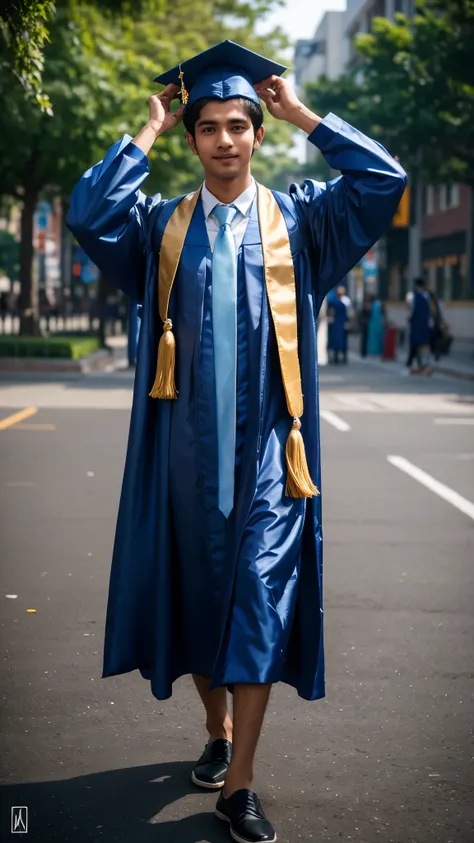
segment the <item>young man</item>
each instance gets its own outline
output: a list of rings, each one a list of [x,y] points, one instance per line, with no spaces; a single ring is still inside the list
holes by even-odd
[[[67,223],[87,253],[111,279],[143,306],[131,426],[110,583],[103,677],[139,669],[158,699],[170,698],[174,679],[191,673],[205,708],[209,742],[192,775],[194,783],[210,789],[221,788],[216,815],[230,823],[231,837],[244,843],[277,840],[252,788],[253,760],[272,684],[281,680],[295,687],[300,696],[311,701],[324,696],[322,605],[322,552],[316,327],[318,311],[324,297],[382,234],[396,209],[407,179],[401,166],[379,145],[331,114],[323,120],[304,106],[281,75],[285,68],[227,41],[157,78],[167,87],[149,100],[150,118],[134,140],[126,135],[77,183]],[[254,183],[250,160],[265,138],[259,97],[273,115],[303,130],[342,176],[326,185],[309,180],[281,195]],[[168,201],[140,193],[148,172],[147,153],[164,132],[174,128],[183,117],[189,148],[203,164],[204,183],[196,193]],[[180,87],[184,105],[174,115],[169,108]],[[233,723],[227,707],[227,687],[233,691]]]

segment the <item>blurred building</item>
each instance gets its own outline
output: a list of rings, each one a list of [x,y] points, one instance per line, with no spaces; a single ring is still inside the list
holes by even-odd
[[[324,14],[312,38],[298,40],[295,47],[294,64],[295,87],[299,95],[304,98],[304,87],[306,83],[315,81],[323,75],[331,79],[337,78],[342,71],[343,12],[331,11]],[[306,162],[314,162],[320,153],[316,148],[309,144],[304,144]]]
[[[388,317],[397,325],[406,326],[405,296],[416,274],[423,274],[430,287],[442,301],[454,337],[474,340],[474,280],[469,273],[469,254],[474,245],[470,240],[470,228],[474,217],[473,192],[464,184],[449,184],[438,186],[424,185],[418,199],[408,190],[390,229],[377,244],[365,267],[364,262],[351,273],[349,284],[353,297],[360,298],[364,286],[370,290],[375,287],[380,295],[386,300]],[[383,16],[393,20],[396,13],[402,13],[411,17],[414,12],[414,0],[347,0],[347,9],[342,14],[342,45],[338,55],[340,73],[357,67],[358,56],[354,48],[355,35],[370,32],[374,17]],[[421,263],[417,266],[413,258],[413,245],[415,237],[420,243]],[[413,213],[416,200],[418,214]]]
[[[357,60],[357,54],[354,48],[354,39],[356,35],[371,32],[372,21],[374,17],[386,17],[393,21],[395,13],[402,13],[412,17],[414,10],[414,0],[347,0],[347,6],[343,16],[343,31],[342,64],[344,70],[354,65]]]

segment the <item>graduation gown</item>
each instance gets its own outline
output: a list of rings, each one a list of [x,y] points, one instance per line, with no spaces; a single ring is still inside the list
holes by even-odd
[[[330,320],[328,334],[328,350],[346,353],[347,349],[347,335],[348,309],[345,303],[335,293],[330,297],[328,297],[329,314]]]
[[[424,346],[429,346],[431,341],[430,320],[431,315],[430,306],[430,297],[428,292],[422,292],[415,290],[413,294],[412,313],[410,320],[410,342],[413,347],[418,348]]]
[[[266,220],[258,220],[256,202],[238,258],[238,375],[235,506],[227,522],[217,508],[217,447],[210,294],[212,281],[211,254],[200,199],[187,233],[170,302],[170,314],[177,343],[176,380],[179,392],[177,400],[154,400],[148,396],[153,383],[162,324],[158,316],[157,269],[164,227],[182,197],[165,202],[160,196],[147,197],[139,190],[148,173],[147,156],[126,136],[109,150],[103,161],[86,172],[73,191],[67,224],[86,252],[105,274],[143,307],[129,439],[111,571],[104,652],[103,677],[140,669],[158,700],[170,697],[175,678],[190,672],[212,677],[212,687],[242,683],[286,682],[308,701],[324,696],[321,497],[294,499],[285,496],[286,469],[284,451],[291,423],[286,405],[274,330],[265,289],[260,231]],[[296,280],[299,353],[304,400],[302,428],[311,478],[320,489],[320,471],[316,327],[319,308],[326,293],[349,271],[387,227],[406,185],[406,175],[398,163],[379,145],[331,114],[308,137],[343,176],[325,185],[309,179],[286,194],[274,192],[288,230]]]

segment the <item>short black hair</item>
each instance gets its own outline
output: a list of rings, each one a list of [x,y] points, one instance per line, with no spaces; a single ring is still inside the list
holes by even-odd
[[[204,106],[211,102],[219,102],[223,101],[213,97],[201,98],[197,100],[189,106],[186,106],[183,116],[183,123],[186,129],[195,140],[195,127]],[[262,125],[264,117],[261,105],[248,99],[241,97],[231,98],[236,101],[242,108],[250,119],[254,129],[255,135]]]
[[[425,287],[426,285],[426,283],[423,277],[416,277],[414,281],[414,285],[417,287]]]

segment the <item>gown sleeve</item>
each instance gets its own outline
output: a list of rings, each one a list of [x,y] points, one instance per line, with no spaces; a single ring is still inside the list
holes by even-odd
[[[317,262],[318,294],[323,296],[337,284],[379,238],[389,224],[396,210],[407,183],[406,173],[397,161],[379,144],[330,112],[309,136],[308,140],[319,148],[330,167],[341,171],[342,175],[325,184],[307,178],[302,185],[291,185],[290,193],[297,207],[298,216],[307,230],[313,244]]]
[[[160,195],[146,197],[139,189],[149,172],[147,155],[134,144],[130,135],[126,135],[109,149],[104,159],[86,172],[73,189],[66,224],[88,256],[113,283],[138,302],[142,300],[145,280],[147,232],[150,211],[162,202]]]

